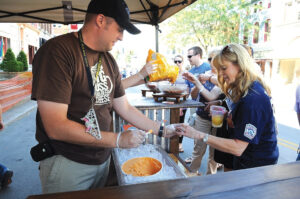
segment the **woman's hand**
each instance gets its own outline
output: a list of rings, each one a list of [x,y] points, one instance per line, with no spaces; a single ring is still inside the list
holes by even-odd
[[[217,100],[213,101],[205,102],[206,106],[205,105],[204,111],[209,112],[209,116],[210,114],[210,107],[213,105],[221,105],[220,102],[220,100]]]
[[[204,133],[198,131],[192,127],[187,124],[183,123],[178,123],[180,124],[174,124],[176,131],[177,135],[182,135],[193,139],[197,139],[202,140],[204,137]]]
[[[165,126],[163,130],[163,137],[167,137],[168,138],[173,136],[177,134],[176,131],[175,126],[172,124]]]
[[[157,65],[152,63],[155,61],[151,61],[147,63],[143,66],[143,67],[139,72],[144,78],[153,73],[156,72]]]
[[[199,78],[199,80],[203,85],[206,81],[210,81],[208,80],[210,79],[212,75],[206,74],[200,74],[198,78]]]

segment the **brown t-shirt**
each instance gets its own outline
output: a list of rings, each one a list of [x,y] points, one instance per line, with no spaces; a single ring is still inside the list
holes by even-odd
[[[34,58],[33,67],[32,100],[43,100],[66,104],[68,104],[68,111],[67,113],[68,119],[84,124],[81,119],[85,116],[91,107],[91,92],[88,83],[88,79],[78,38],[72,32],[52,39],[47,42],[39,49]],[[95,89],[95,94],[96,100],[94,108],[97,115],[98,123],[101,131],[111,131],[111,125],[112,119],[111,115],[113,99],[123,96],[125,92],[121,82],[121,78],[117,64],[109,52],[100,53],[102,63],[97,80],[95,77],[97,66],[99,59],[99,52],[93,50],[86,46],[85,47]],[[85,146],[68,143],[56,140],[51,140],[51,143],[56,153],[62,155],[71,160],[81,163],[94,165],[103,163],[111,155],[111,149],[105,148]],[[36,139],[41,143],[48,139],[40,117],[39,111],[37,111],[36,124]]]

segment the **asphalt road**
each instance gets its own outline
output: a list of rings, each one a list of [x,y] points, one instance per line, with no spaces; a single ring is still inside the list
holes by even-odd
[[[9,168],[14,171],[13,182],[5,189],[0,191],[0,199],[24,199],[29,195],[41,193],[41,187],[39,177],[38,167],[38,163],[34,162],[31,158],[29,152],[31,147],[37,143],[35,139],[35,117],[36,109],[34,109],[27,113],[22,117],[11,123],[5,126],[4,130],[0,132],[0,162],[5,165]]]
[[[38,164],[31,159],[29,152],[31,147],[36,144],[35,137],[35,120],[36,108],[28,109],[28,103],[32,106],[32,102],[27,102],[20,106],[25,108],[14,111],[5,114],[4,120],[8,120],[8,116],[12,117],[13,113],[17,114],[21,110],[26,109],[27,113],[10,121],[4,130],[0,132],[0,162],[10,168],[14,171],[13,182],[8,188],[0,191],[0,199],[22,199],[30,195],[41,194],[41,189],[38,168]],[[279,160],[279,164],[295,161],[296,157],[296,149],[300,140],[300,134],[299,127],[294,121],[293,125],[286,125],[286,120],[293,120],[292,117],[295,117],[295,113],[290,110],[287,118],[282,117],[278,122],[279,132],[278,136],[280,153]],[[183,145],[185,152],[179,155],[184,159],[191,156],[193,148],[193,140],[187,138],[183,138]],[[207,161],[207,153],[203,160],[200,170],[201,173],[206,173]],[[138,86],[137,88],[130,89],[126,92],[140,92]]]

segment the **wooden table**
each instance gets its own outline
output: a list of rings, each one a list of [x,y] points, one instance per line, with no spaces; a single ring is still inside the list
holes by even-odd
[[[268,166],[242,170],[223,173],[220,173],[213,175],[194,177],[184,179],[164,181],[132,185],[122,186],[108,187],[100,189],[52,194],[29,196],[28,199],[77,199],[81,198],[90,199],[106,198],[107,199],[126,199],[141,198],[145,199],[172,198],[215,198],[230,199],[234,198],[241,199],[251,199],[255,198],[260,199],[296,199],[300,198],[300,161],[286,164]]]
[[[143,97],[139,94],[127,94],[128,101],[129,101],[132,106],[134,106],[140,110],[153,110],[164,109],[168,109],[170,110],[169,119],[171,121],[167,121],[171,124],[175,123],[179,123],[180,115],[180,108],[193,108],[202,107],[205,105],[201,102],[198,102],[190,99],[182,100],[178,103],[177,104],[176,99],[168,99],[168,102],[174,102],[174,104],[165,103],[161,102],[157,102],[152,98],[154,97]],[[167,151],[176,154],[178,154],[178,136],[173,136],[175,137],[170,138],[170,149]]]

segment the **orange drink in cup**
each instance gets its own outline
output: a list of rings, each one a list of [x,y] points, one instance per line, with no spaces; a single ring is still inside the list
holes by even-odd
[[[225,108],[221,106],[216,106],[214,105],[210,107],[210,110],[212,118],[212,126],[216,128],[218,128],[222,126],[223,124],[224,114],[226,113],[226,109]]]

